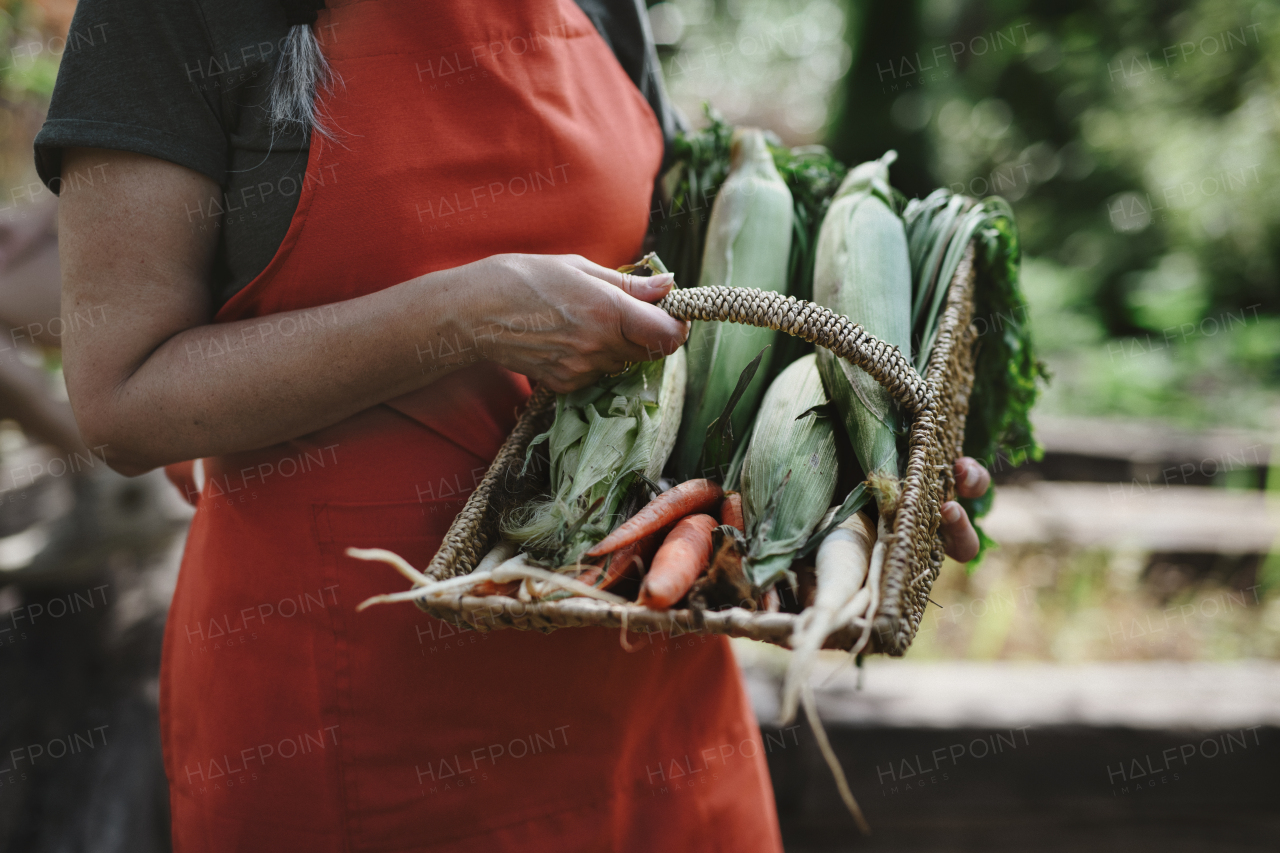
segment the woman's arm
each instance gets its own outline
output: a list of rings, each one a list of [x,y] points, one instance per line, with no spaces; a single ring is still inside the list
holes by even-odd
[[[575,256],[504,255],[422,276],[369,295],[326,306],[324,324],[306,323],[305,333],[279,334],[280,323],[302,311],[213,326],[208,279],[217,237],[216,229],[194,229],[186,213],[221,191],[215,182],[192,170],[140,154],[76,148],[64,154],[63,172],[91,169],[105,180],[65,183],[59,206],[65,328],[63,358],[69,393],[86,445],[104,446],[108,464],[125,474],[137,474],[172,462],[263,447],[320,429],[376,404],[420,388],[464,365],[425,357],[439,339],[476,341],[480,354],[561,392],[583,386],[624,363],[673,351],[687,336],[687,326],[651,305],[670,289],[670,277],[647,279],[624,276]],[[498,333],[525,317],[551,313],[559,322],[515,335]]]

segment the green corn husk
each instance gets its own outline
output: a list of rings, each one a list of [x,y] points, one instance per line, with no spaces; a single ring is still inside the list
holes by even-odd
[[[606,377],[591,386],[557,397],[556,417],[550,429],[531,440],[527,461],[540,443],[548,443],[551,495],[515,509],[503,519],[502,532],[538,561],[553,566],[574,563],[625,518],[624,503],[637,496],[646,481],[655,482],[672,449],[682,406],[686,369],[684,348],[663,359],[638,363],[616,377]]]
[[[830,506],[835,489],[837,473],[834,424],[813,354],[791,363],[770,385],[761,404],[742,464],[741,483],[747,542],[746,573],[757,590],[766,590],[786,574],[795,555],[805,544]]]
[[[656,217],[651,218],[650,232],[659,254],[668,261],[679,285],[688,286],[700,281],[708,213],[730,167],[733,128],[708,104],[703,104],[707,125],[704,129],[676,134],[673,164],[662,180],[663,197]],[[832,198],[848,171],[825,147],[815,145],[787,148],[766,133],[774,164],[793,196],[794,222],[786,293],[799,299],[812,300],[814,254],[819,229]],[[800,356],[813,351],[813,346],[802,339],[783,335],[776,340],[770,370],[762,372],[767,383],[778,372]]]
[[[786,292],[793,226],[793,197],[778,172],[762,131],[742,128],[735,132],[732,168],[716,198],[710,218],[699,285],[745,287]],[[765,349],[759,369],[735,408],[731,418],[733,440],[723,450],[730,456],[747,426],[764,390],[772,346],[779,332],[740,324],[696,321],[687,344],[689,356],[689,379],[682,422],[673,458],[673,473],[680,480],[701,476],[716,476],[716,470],[704,471],[705,465],[718,469],[727,459],[705,460],[702,455],[709,425],[721,416],[744,368]]]
[[[786,293],[799,299],[812,301],[815,252],[819,230],[833,197],[847,173],[847,168],[837,161],[825,147],[813,145],[788,149],[780,147],[772,147],[775,164],[791,192],[794,200],[794,226],[789,271],[789,283]],[[776,343],[771,374],[775,374],[803,355],[814,351],[813,345],[798,337],[781,335]]]
[[[818,237],[814,276],[814,301],[861,324],[868,332],[910,356],[912,277],[904,223],[892,207],[892,192],[888,183],[888,167],[897,157],[892,150],[879,160],[863,163],[848,174],[832,202]],[[842,418],[858,460],[873,486],[885,484],[876,497],[883,507],[891,482],[901,475],[897,436],[905,430],[902,415],[889,393],[865,371],[819,347],[817,363],[829,393]]]
[[[913,271],[913,339],[917,345],[916,366],[923,371],[935,341],[947,288],[970,241],[977,241],[975,258],[980,285],[975,292],[975,327],[980,335],[974,369],[975,376],[966,423],[964,454],[992,466],[1002,454],[1015,466],[1044,454],[1035,440],[1028,416],[1042,380],[1049,378],[1045,367],[1035,356],[1026,304],[1018,282],[1020,255],[1017,230],[1011,207],[1000,197],[989,197],[980,201],[939,188],[924,199],[911,201],[904,211]],[[993,486],[983,498],[960,500],[974,521],[990,509],[995,491]],[[978,528],[983,552],[994,543]]]

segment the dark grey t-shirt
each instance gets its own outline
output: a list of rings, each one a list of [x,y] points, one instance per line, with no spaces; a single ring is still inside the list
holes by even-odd
[[[92,147],[137,152],[176,163],[206,175],[219,184],[223,193],[187,211],[193,228],[221,228],[211,281],[216,306],[220,306],[264,270],[283,239],[297,204],[307,160],[308,141],[304,133],[272,131],[265,108],[269,86],[287,28],[282,6],[268,0],[79,0],[47,119],[34,144],[40,177],[57,192],[63,147]],[[642,0],[576,0],[655,111],[669,146],[679,121],[667,102]],[[322,26],[316,31],[322,43],[328,35]],[[459,2],[500,2],[496,0],[455,0]]]

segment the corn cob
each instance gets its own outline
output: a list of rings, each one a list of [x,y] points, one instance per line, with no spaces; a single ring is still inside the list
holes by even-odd
[[[799,359],[779,374],[764,395],[742,464],[741,478],[747,542],[747,574],[757,590],[766,590],[787,573],[796,551],[802,547],[827,511],[835,489],[837,471],[833,420],[826,410],[828,401],[815,362],[814,354]]]
[[[735,133],[732,168],[712,207],[699,286],[722,285],[754,288],[786,292],[793,225],[792,195],[777,171],[761,130],[743,129]],[[694,323],[688,344],[689,370],[684,413],[674,454],[673,473],[680,480],[701,476],[718,476],[719,472],[700,470],[705,465],[720,467],[727,459],[706,460],[702,458],[708,427],[721,417],[743,369],[763,350],[777,340],[777,331],[738,324],[699,321]],[[758,371],[732,413],[733,440],[722,449],[730,457],[736,444],[740,442],[764,390],[771,350],[766,350]]]
[[[910,356],[912,276],[903,220],[892,210],[887,168],[897,155],[891,151],[879,160],[861,164],[849,173],[831,205],[819,234],[814,279],[814,300],[862,325],[868,332]],[[900,413],[887,391],[864,371],[820,348],[817,362],[828,391],[845,424],[859,462],[873,484],[886,478],[896,479],[899,474],[897,435],[902,430]]]

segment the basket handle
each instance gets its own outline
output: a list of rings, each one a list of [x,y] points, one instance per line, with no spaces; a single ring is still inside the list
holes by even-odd
[[[771,291],[739,287],[708,286],[673,290],[656,304],[677,319],[731,322],[781,331],[827,349],[863,369],[885,388],[900,405],[914,416],[933,404],[933,391],[896,346],[891,346],[871,335],[860,325],[817,304]]]

